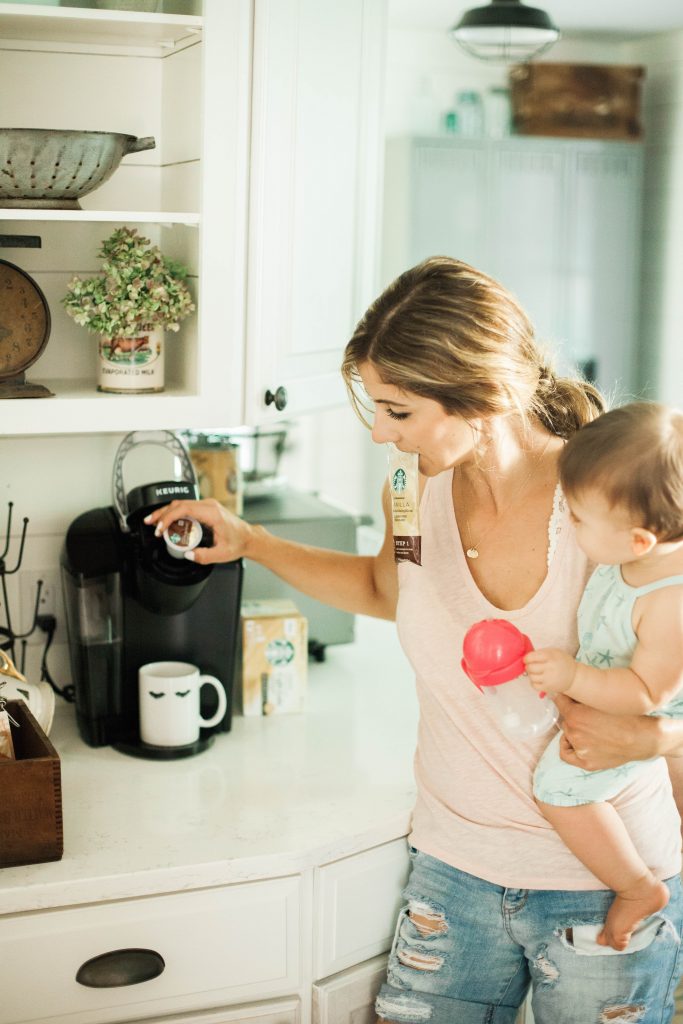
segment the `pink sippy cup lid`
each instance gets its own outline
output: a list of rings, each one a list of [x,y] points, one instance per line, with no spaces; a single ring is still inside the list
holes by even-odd
[[[534,649],[529,638],[508,621],[503,619],[486,619],[475,624],[467,631],[463,644],[463,657],[461,665],[468,678],[480,689],[487,686],[496,686],[509,681],[525,673],[524,655]]]

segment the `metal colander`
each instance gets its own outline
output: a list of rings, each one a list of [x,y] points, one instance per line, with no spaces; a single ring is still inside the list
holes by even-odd
[[[0,128],[0,208],[80,209],[79,198],[91,192],[105,182],[114,172],[125,155],[155,148],[155,138],[107,132],[40,129]]]

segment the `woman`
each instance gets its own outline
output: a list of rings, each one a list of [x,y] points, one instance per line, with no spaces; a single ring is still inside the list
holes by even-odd
[[[647,864],[670,886],[671,902],[626,956],[594,943],[612,897],[567,849],[536,808],[531,791],[532,770],[547,739],[513,743],[500,732],[481,697],[459,668],[463,634],[476,620],[504,616],[530,636],[534,644],[576,651],[575,615],[589,567],[577,545],[557,481],[557,459],[565,438],[603,409],[599,393],[584,382],[556,379],[541,360],[529,321],[512,296],[491,279],[459,261],[437,256],[402,274],[366,312],[347,347],[342,370],[357,409],[369,399],[374,409],[373,440],[418,453],[423,491],[421,502],[422,564],[394,563],[390,507],[385,488],[386,537],[377,557],[360,557],[306,547],[276,538],[227,514],[216,503],[175,502],[149,517],[160,532],[176,515],[194,515],[214,528],[215,547],[194,552],[197,561],[212,562],[248,556],[306,593],[347,611],[397,619],[400,641],[416,672],[421,713],[415,767],[418,794],[410,839],[412,867],[384,985],[376,1001],[379,1018],[400,1024],[506,1024],[513,1021],[531,981],[536,1024],[587,1024],[594,1021],[637,1021],[648,1024],[670,1020],[678,971],[681,917],[679,822],[664,761],[660,760],[615,803]],[[677,724],[610,718],[564,699],[558,702],[566,723],[565,758],[592,768],[683,749],[683,737]]]

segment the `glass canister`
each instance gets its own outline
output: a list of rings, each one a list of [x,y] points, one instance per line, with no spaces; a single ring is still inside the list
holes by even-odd
[[[465,90],[457,93],[456,107],[458,134],[464,137],[476,138],[484,135],[484,115],[482,99],[480,93],[474,90]]]
[[[511,623],[501,619],[488,619],[477,623],[468,630],[463,645],[462,668],[468,677],[486,697],[490,707],[506,734],[517,739],[533,739],[549,731],[559,718],[556,704],[544,694],[540,694],[533,689],[525,673],[523,656],[534,648],[530,640]]]
[[[216,433],[190,432],[184,436],[197,477],[201,498],[213,497],[227,509],[237,515],[243,515],[243,481],[239,453],[239,446],[224,435]]]
[[[510,94],[509,90],[504,87],[493,86],[488,89],[484,99],[486,132],[487,136],[491,138],[503,138],[511,135],[512,116]]]

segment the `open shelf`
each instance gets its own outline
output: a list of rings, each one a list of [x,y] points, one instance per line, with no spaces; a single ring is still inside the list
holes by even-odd
[[[64,379],[50,380],[33,376],[29,367],[27,378],[31,383],[42,384],[55,393],[53,397],[34,399],[0,399],[0,416],[4,422],[10,422],[12,435],[31,435],[51,433],[82,433],[88,429],[88,424],[96,425],[97,432],[115,432],[122,429],[122,423],[131,429],[177,428],[187,421],[198,419],[199,397],[182,388],[167,383],[165,391],[155,394],[110,394],[98,392],[93,380]]]
[[[172,49],[201,33],[203,19],[197,16],[156,14],[137,12],[100,10],[36,5],[30,6],[13,3],[0,3],[0,37],[5,40],[27,40],[84,45],[140,47],[156,46],[162,49]]]
[[[199,213],[171,213],[166,211],[94,210],[53,210],[18,208],[0,208],[0,221],[72,222],[81,223],[99,222],[128,223],[138,223],[198,226],[201,219]]]

